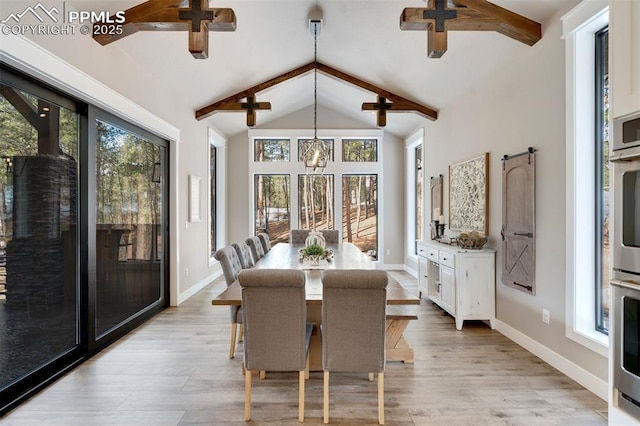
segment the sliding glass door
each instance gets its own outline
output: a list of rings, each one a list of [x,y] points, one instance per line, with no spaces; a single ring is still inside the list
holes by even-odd
[[[153,307],[163,305],[166,298],[164,270],[165,224],[164,203],[164,164],[167,150],[163,142],[157,138],[105,114],[98,114],[95,119],[95,263],[96,277],[95,334],[97,340]]]
[[[81,117],[76,110],[76,103],[16,75],[2,70],[0,84],[0,411],[17,395],[49,377],[71,358],[80,358],[80,297],[78,273],[78,159]]]
[[[168,142],[133,125],[71,98],[7,68],[0,67],[0,415],[36,390],[129,331],[165,306],[168,300],[168,269],[166,260],[168,249]]]

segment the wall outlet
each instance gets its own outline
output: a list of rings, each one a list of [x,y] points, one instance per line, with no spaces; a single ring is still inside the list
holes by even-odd
[[[185,268],[185,276],[188,277],[189,275],[189,268]]]
[[[542,320],[545,324],[549,324],[550,322],[550,311],[546,309],[543,309],[542,312]]]
[[[386,254],[387,256],[391,255],[391,250],[389,249],[386,250]]]

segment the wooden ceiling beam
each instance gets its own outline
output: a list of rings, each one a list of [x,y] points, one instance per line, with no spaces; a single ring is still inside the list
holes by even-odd
[[[219,101],[215,102],[196,111],[196,119],[201,120],[213,114],[219,110],[224,110],[228,104],[239,102],[241,100],[288,80],[313,70],[314,66],[313,62],[302,66],[261,83],[244,90]]]
[[[509,10],[484,0],[456,0],[456,2],[465,6],[476,10],[500,21],[499,27],[496,31],[506,36],[531,46],[542,38],[542,29],[541,24]]]
[[[427,40],[429,57],[440,57],[447,51],[447,31],[495,31],[530,46],[540,40],[542,36],[541,24],[485,0],[454,0],[455,7],[449,8],[446,0],[429,0],[427,8],[405,8],[400,17],[400,30],[420,30],[428,32]]]
[[[436,120],[438,116],[438,112],[431,108],[409,100],[358,78],[338,70],[328,65],[317,62],[311,62],[307,64],[251,87],[228,97],[197,110],[195,115],[197,120],[201,120],[213,114],[218,111],[229,110],[236,110],[229,106],[235,104],[241,100],[288,80],[311,71],[315,68],[320,72],[340,80],[374,93],[381,97],[393,102],[394,107],[390,108],[391,111],[413,111],[431,120]]]
[[[121,24],[107,24],[113,27],[119,26],[121,30],[119,34],[115,32],[108,34],[94,34],[93,38],[100,44],[105,45],[121,39],[139,31],[189,31],[189,50],[196,59],[205,59],[208,55],[208,31],[236,31],[236,18],[233,9],[227,8],[210,9],[202,7],[202,0],[190,1],[191,9],[181,8],[182,0],[150,0],[125,11],[125,22]],[[114,16],[108,21],[117,22]]]
[[[326,74],[354,85],[376,94],[379,96],[412,108],[417,113],[431,120],[435,121],[438,116],[438,112],[434,109],[409,100],[377,86],[338,70],[330,66],[318,62],[317,65],[318,70]]]

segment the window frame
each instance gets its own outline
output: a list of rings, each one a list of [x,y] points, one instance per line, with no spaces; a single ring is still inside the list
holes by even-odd
[[[425,147],[424,140],[424,129],[420,129],[412,134],[409,138],[405,139],[405,181],[406,225],[405,229],[407,258],[411,259],[417,262],[418,258],[417,253],[417,239],[424,240],[425,238],[426,211],[425,206],[425,176],[423,172],[422,193],[422,202],[423,206],[422,213],[422,235],[417,235],[416,218],[416,190],[415,186],[416,180],[415,159],[415,151],[417,146],[422,145],[422,159],[424,164]]]
[[[604,132],[605,128],[602,118],[605,112],[605,106],[603,100],[605,69],[607,59],[603,52],[608,54],[608,26],[595,33],[595,85],[595,132],[594,155],[596,160],[595,175],[595,200],[596,208],[594,220],[595,230],[595,252],[594,263],[596,268],[595,277],[595,326],[597,331],[608,335],[608,329],[604,323],[603,294],[603,276],[604,236],[605,231],[604,220],[605,215],[604,211],[605,203],[603,192],[605,181],[605,165],[608,160],[608,154],[605,150]],[[608,111],[611,112],[610,105]]]
[[[226,211],[227,191],[225,190],[226,184],[226,148],[227,140],[213,129],[209,127],[208,132],[207,154],[206,152],[208,173],[207,186],[208,190],[207,195],[207,227],[208,262],[209,268],[219,263],[214,257],[215,252],[217,248],[226,246]],[[215,181],[216,187],[215,195],[215,200],[211,200],[211,186],[212,180],[210,174],[211,167],[210,160],[210,151],[211,147],[215,147],[216,151],[216,177]],[[212,247],[211,241],[212,227],[215,231],[216,247]],[[210,212],[215,209],[215,219],[212,219]],[[215,220],[215,226],[212,226],[212,220]],[[211,205],[215,202],[215,206]]]
[[[383,131],[378,129],[318,129],[318,140],[333,139],[334,143],[333,155],[334,161],[329,161],[324,173],[334,175],[334,229],[338,229],[342,240],[342,174],[374,174],[378,176],[378,203],[381,207],[384,203],[383,178]],[[291,208],[290,227],[296,227],[299,222],[299,200],[298,175],[306,173],[303,160],[299,162],[298,143],[291,143],[290,162],[254,162],[254,139],[289,139],[294,142],[303,139],[313,139],[314,129],[249,129],[248,134],[248,141],[249,151],[247,155],[250,185],[247,196],[247,202],[252,212],[249,216],[246,228],[250,233],[254,233],[255,199],[253,180],[255,175],[264,174],[291,174],[290,188],[291,194],[290,202]],[[342,139],[376,139],[377,162],[343,162]],[[378,262],[383,262],[384,256],[384,209],[378,208],[378,230],[377,240]]]
[[[596,0],[588,2],[582,2],[562,17],[566,64],[566,200],[566,294],[565,333],[566,337],[603,356],[608,356],[609,337],[596,330],[595,306],[596,300],[595,271],[594,259],[596,242],[593,210],[595,203],[595,177],[594,173],[595,161],[595,75],[595,34],[608,24],[609,19],[608,4],[607,0]],[[585,268],[584,265],[594,265],[594,268]]]

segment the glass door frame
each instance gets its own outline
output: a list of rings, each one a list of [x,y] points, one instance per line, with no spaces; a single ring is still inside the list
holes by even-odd
[[[88,249],[88,257],[85,264],[87,268],[87,288],[88,307],[87,312],[88,350],[91,355],[107,346],[138,326],[169,305],[170,300],[169,251],[169,194],[170,182],[169,173],[170,143],[156,135],[96,107],[88,106],[88,143],[82,159],[86,165],[81,172],[81,181],[87,183],[84,208],[86,229],[85,239]],[[97,197],[97,184],[96,180],[97,128],[95,124],[97,119],[116,126],[135,134],[158,146],[164,148],[164,156],[161,161],[162,178],[160,183],[163,196],[161,206],[162,222],[160,228],[164,236],[162,250],[161,270],[162,286],[160,299],[125,320],[102,336],[97,336],[96,330],[97,310],[97,279],[96,275],[97,255],[96,251]]]
[[[9,411],[31,395],[49,385],[72,369],[84,360],[87,355],[87,331],[86,322],[87,302],[84,281],[85,273],[86,245],[82,244],[84,235],[82,227],[86,225],[82,219],[81,213],[84,207],[83,197],[86,192],[86,183],[78,174],[77,198],[76,267],[76,309],[77,321],[76,325],[77,343],[65,352],[58,355],[8,386],[0,392],[0,416]],[[56,104],[73,104],[78,115],[78,148],[80,161],[82,159],[82,152],[87,143],[87,134],[86,130],[87,122],[86,105],[73,97],[55,89],[4,64],[0,64],[1,79],[4,83]],[[79,173],[83,167],[79,163]]]

